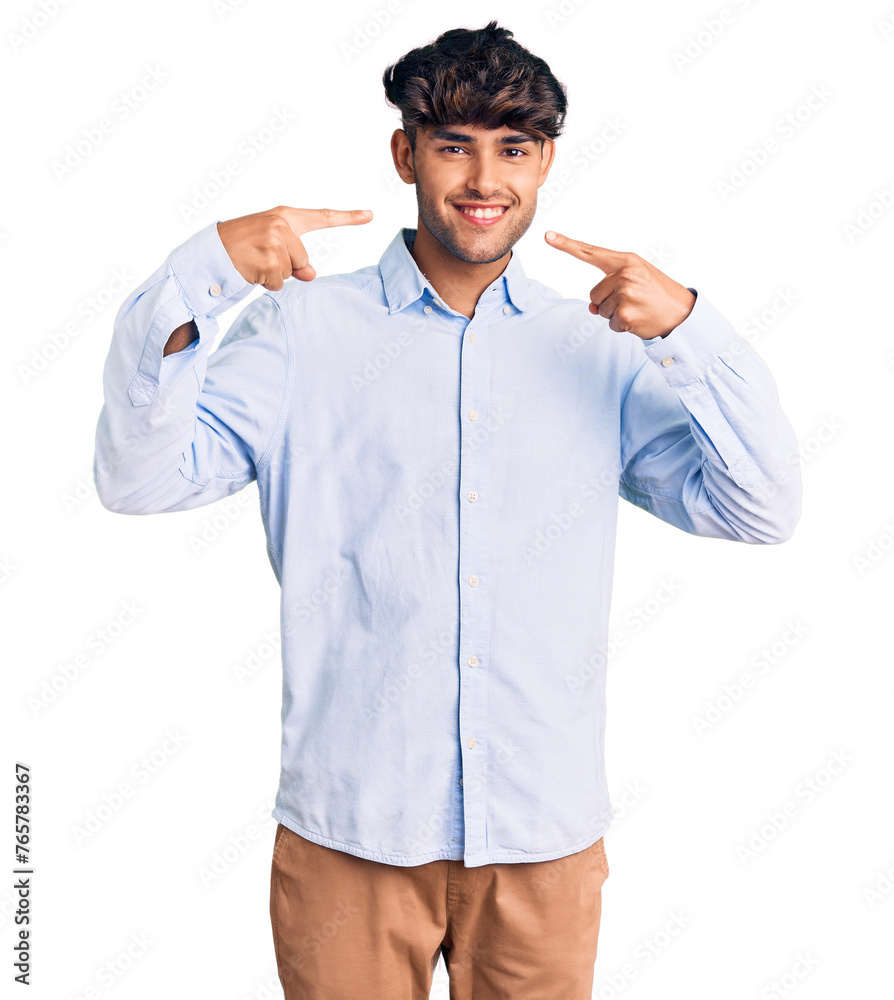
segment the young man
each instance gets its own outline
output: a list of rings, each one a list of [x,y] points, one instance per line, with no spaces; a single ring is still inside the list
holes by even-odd
[[[179,246],[120,308],[104,373],[105,403],[97,427],[95,474],[100,499],[109,510],[133,514],[183,510],[211,503],[257,479],[271,565],[282,589],[283,731],[269,910],[286,1000],[414,1000],[428,996],[438,956],[444,954],[454,1000],[583,1000],[591,995],[607,860],[603,839],[613,817],[603,765],[607,633],[618,495],[689,533],[753,543],[777,543],[789,538],[800,514],[800,477],[785,459],[797,446],[766,365],[707,300],[636,256],[544,234],[554,246],[596,266],[589,301],[567,299],[527,276],[513,247],[530,226],[566,112],[565,91],[547,67],[492,22],[481,30],[451,30],[386,70],[386,95],[403,117],[391,140],[395,168],[418,195],[418,227],[399,229],[375,266],[317,278],[299,236],[322,227],[367,223],[372,213],[284,207],[210,225]],[[269,290],[242,310],[215,352],[216,317],[246,295],[255,283]]]

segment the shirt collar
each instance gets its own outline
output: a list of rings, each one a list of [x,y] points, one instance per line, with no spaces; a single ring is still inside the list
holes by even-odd
[[[380,258],[379,266],[390,313],[395,313],[418,300],[427,291],[434,298],[437,294],[426,277],[422,274],[410,252],[417,230],[409,227],[401,227]],[[505,294],[514,307],[522,312],[526,312],[529,284],[517,251],[513,249],[508,263],[498,280],[503,282]]]

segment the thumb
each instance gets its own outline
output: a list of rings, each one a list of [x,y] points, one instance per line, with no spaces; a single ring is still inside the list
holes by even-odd
[[[293,268],[291,273],[296,279],[308,281],[313,279],[316,275],[315,268],[309,263],[300,268]]]

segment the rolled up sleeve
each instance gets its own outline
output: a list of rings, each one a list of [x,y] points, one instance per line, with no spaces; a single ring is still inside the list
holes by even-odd
[[[801,511],[800,461],[795,433],[780,406],[775,383],[764,361],[702,294],[690,289],[697,296],[690,315],[665,337],[644,341],[631,334],[630,361],[621,410],[621,497],[692,534],[757,543],[779,543],[791,537]]]

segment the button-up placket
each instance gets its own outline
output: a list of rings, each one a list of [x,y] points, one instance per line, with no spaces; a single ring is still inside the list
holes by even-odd
[[[449,325],[459,338],[459,387],[455,395],[459,430],[457,462],[452,484],[458,514],[457,639],[458,702],[456,718],[456,782],[447,815],[451,816],[450,845],[467,865],[490,863],[487,853],[487,817],[495,748],[491,748],[487,726],[490,679],[490,629],[492,615],[489,581],[489,480],[494,434],[502,422],[492,406],[492,332],[496,324],[525,312],[527,283],[521,264],[514,254],[503,274],[482,292],[471,319],[446,304],[416,266],[412,278],[399,283],[397,271],[390,264],[381,272],[391,313],[414,306],[428,323]],[[409,254],[416,231],[404,229],[399,236]]]
[[[450,317],[461,337],[459,404],[460,447],[458,492],[459,510],[459,548],[458,571],[459,603],[459,641],[458,648],[459,694],[458,733],[462,775],[458,780],[453,842],[463,844],[466,860],[486,859],[489,740],[487,730],[490,627],[489,554],[488,533],[490,456],[493,445],[493,424],[491,420],[491,352],[489,334],[491,325],[515,311],[508,301],[502,279],[483,291],[471,320],[434,297],[433,314]]]

